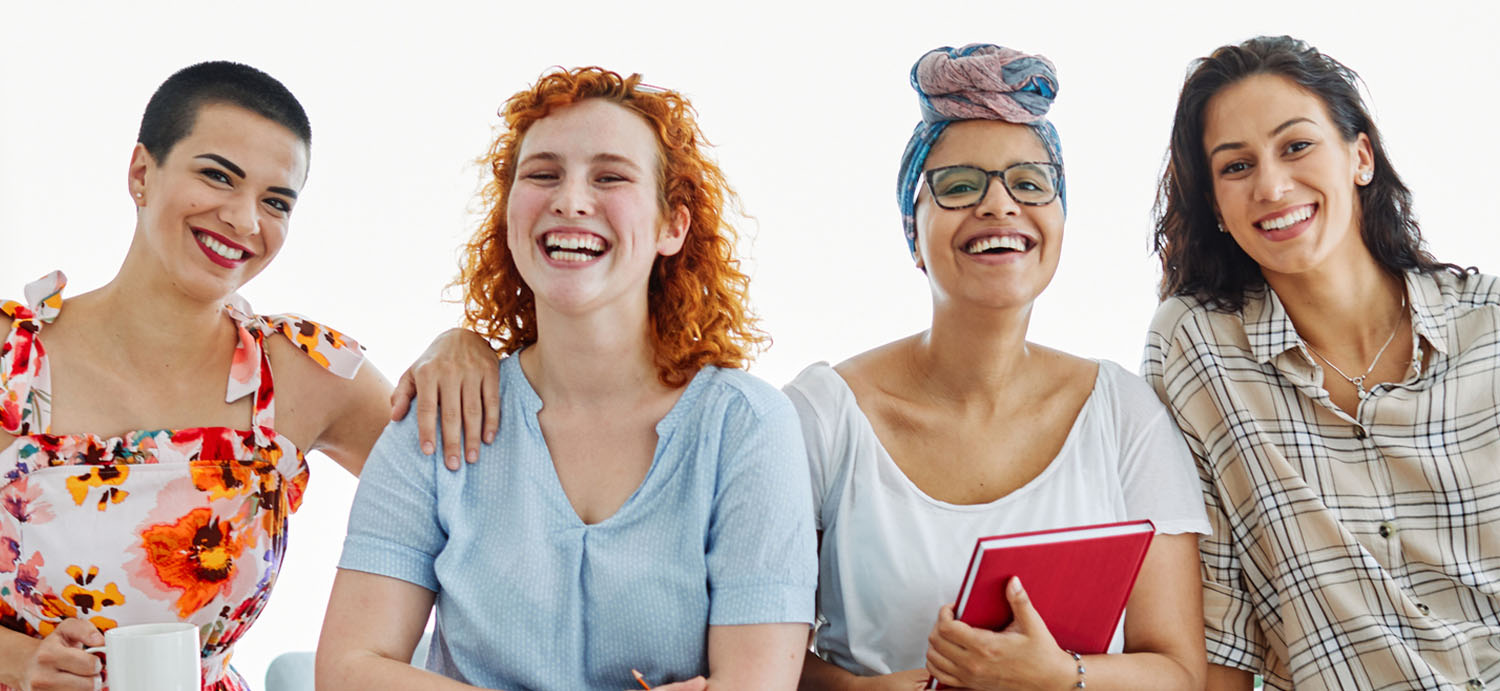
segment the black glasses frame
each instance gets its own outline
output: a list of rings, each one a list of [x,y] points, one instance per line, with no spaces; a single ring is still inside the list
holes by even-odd
[[[1020,162],[999,170],[986,170],[976,166],[964,165],[945,166],[924,171],[923,176],[935,203],[941,208],[952,210],[968,209],[978,205],[984,201],[992,184],[992,179],[998,178],[1006,192],[1016,203],[1028,206],[1046,206],[1056,200],[1060,191],[1063,170],[1059,163],[1038,161],[1036,162]],[[943,203],[934,186],[934,179],[938,174],[955,169],[963,169],[979,171],[985,174],[986,184],[978,199],[971,203],[955,206],[949,206]],[[1054,182],[1051,196],[1045,201],[1038,202],[1024,201],[1018,198],[1005,179],[1005,175],[1009,170],[1023,166],[1034,166],[1050,169]]]

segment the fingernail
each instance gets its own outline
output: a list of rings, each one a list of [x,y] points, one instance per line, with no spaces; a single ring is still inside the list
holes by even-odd
[[[451,467],[457,467],[459,462],[457,454],[451,454],[447,456],[447,464]]]
[[[495,436],[495,432],[491,432],[485,435],[485,443],[493,443]]]
[[[467,451],[466,460],[470,463],[477,461],[478,455],[477,450],[471,449]]]
[[[422,451],[424,455],[432,455],[434,452],[434,444],[430,442],[426,442],[422,444]]]
[[[1020,593],[1024,593],[1025,591],[1020,578],[1016,575],[1012,580],[1012,586],[1015,592]]]

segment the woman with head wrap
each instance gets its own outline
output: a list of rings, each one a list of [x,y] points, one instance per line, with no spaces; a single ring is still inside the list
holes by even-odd
[[[1214,688],[1250,688],[1252,672],[1263,674],[1266,688],[1483,688],[1500,680],[1500,599],[1496,595],[1500,549],[1500,365],[1500,286],[1493,277],[1438,262],[1424,249],[1409,191],[1393,169],[1351,69],[1299,40],[1281,35],[1222,47],[1196,62],[1181,91],[1157,213],[1156,244],[1163,263],[1163,298],[1148,336],[1144,372],[1175,416],[1199,462],[1213,535],[1201,544],[1210,679]]]
[[[913,689],[932,675],[948,686],[979,688],[1199,688],[1204,672],[1196,534],[1208,530],[1189,452],[1166,411],[1144,382],[1112,363],[1083,359],[1026,341],[1031,306],[1055,273],[1061,246],[1065,198],[1062,155],[1056,130],[1044,117],[1058,88],[1053,66],[1047,59],[990,44],[932,50],[912,68],[923,116],[903,156],[897,192],[909,251],[932,288],[932,327],[831,367],[823,362],[809,367],[785,388],[799,412],[808,449],[821,549],[816,656],[805,661],[802,688]],[[954,619],[952,603],[975,540],[982,536],[1135,519],[1152,519],[1158,530],[1128,604],[1128,613],[1108,655],[1075,657],[1058,647],[1017,581],[1006,588],[1017,619],[1002,632],[974,629]]]

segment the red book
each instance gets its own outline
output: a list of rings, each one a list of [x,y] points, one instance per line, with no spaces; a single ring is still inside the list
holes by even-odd
[[[1014,618],[1004,590],[1012,577],[1019,576],[1034,607],[1061,648],[1084,654],[1106,653],[1154,534],[1153,523],[1143,520],[979,538],[957,599],[956,618],[972,626],[998,631],[1006,627]],[[928,686],[932,689],[943,688],[934,678]]]

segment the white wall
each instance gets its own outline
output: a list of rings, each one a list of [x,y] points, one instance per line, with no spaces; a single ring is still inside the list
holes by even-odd
[[[374,363],[392,380],[438,330],[457,322],[458,307],[438,300],[456,270],[456,246],[470,232],[478,169],[471,163],[489,144],[496,106],[551,65],[600,64],[688,94],[754,221],[746,224],[754,298],[776,343],[753,370],[779,385],[812,360],[836,360],[924,327],[930,311],[925,282],[908,262],[893,195],[896,162],[917,115],[907,76],[910,63],[928,48],[985,40],[1045,54],[1058,64],[1062,88],[1054,112],[1067,159],[1071,210],[1063,267],[1035,310],[1032,339],[1080,354],[1117,360],[1134,370],[1154,302],[1156,267],[1148,252],[1149,213],[1178,87],[1189,59],[1261,32],[1302,36],[1362,72],[1397,168],[1414,190],[1427,237],[1439,258],[1500,272],[1495,173],[1500,147],[1493,132],[1500,10],[1495,4],[1265,2],[1236,4],[1185,2],[1139,9],[1122,2],[795,2],[575,3],[469,2],[333,3],[99,3],[2,1],[0,24],[0,295],[19,298],[23,283],[55,267],[68,272],[72,294],[101,285],[114,273],[133,229],[124,176],[141,110],[154,87],[172,71],[198,60],[224,58],[248,62],[280,78],[302,99],[314,122],[313,164],[288,244],[274,266],[243,291],[260,312],[300,311],[360,338]],[[257,686],[269,659],[282,650],[314,647],[354,482],[326,459],[316,458],[310,497],[296,518],[286,569],[268,610],[237,652],[237,665]]]

